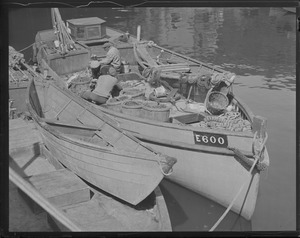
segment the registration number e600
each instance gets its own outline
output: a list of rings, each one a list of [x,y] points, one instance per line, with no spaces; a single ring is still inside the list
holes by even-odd
[[[219,147],[227,147],[228,145],[228,140],[226,135],[211,133],[194,132],[193,131],[195,144],[199,144],[203,145]]]

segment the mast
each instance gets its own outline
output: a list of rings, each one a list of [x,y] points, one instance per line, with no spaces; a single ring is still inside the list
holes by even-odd
[[[70,51],[76,48],[75,45],[75,43],[68,32],[67,28],[64,22],[63,22],[59,11],[58,8],[51,8],[51,15],[53,28],[56,36],[55,46],[59,52],[59,53],[64,55],[68,53]]]

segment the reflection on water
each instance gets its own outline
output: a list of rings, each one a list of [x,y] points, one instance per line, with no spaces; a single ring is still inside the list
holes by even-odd
[[[63,19],[93,16],[97,16],[106,20],[108,25],[129,32],[135,36],[137,24],[142,25],[142,38],[152,40],[160,45],[205,62],[220,66],[224,69],[232,71],[239,75],[261,75],[265,77],[267,85],[272,89],[272,78],[278,78],[275,82],[279,82],[291,90],[295,90],[290,83],[295,77],[295,60],[296,56],[295,41],[296,37],[295,30],[295,16],[280,8],[162,8],[147,8],[119,9],[100,9],[96,8],[80,9],[62,8],[61,13]],[[19,20],[23,14],[24,9],[12,11],[18,16],[10,19],[11,28],[19,30],[9,32],[13,45],[17,39],[15,35],[21,35],[25,37],[24,42],[30,38],[29,45],[34,39],[34,31],[51,28],[50,10],[46,9],[25,9],[26,21],[20,22]],[[32,27],[32,34],[28,34],[28,26]],[[34,19],[43,19],[38,24]],[[26,28],[21,25],[26,23]],[[27,50],[27,54],[32,53]]]
[[[261,115],[268,118],[269,139],[267,143],[271,161],[271,166],[267,174],[262,174],[257,207],[251,223],[238,218],[236,214],[229,213],[218,229],[223,230],[251,230],[251,225],[254,230],[293,230],[295,226],[295,173],[294,169],[295,157],[295,63],[296,53],[295,14],[291,14],[280,8],[134,8],[130,9],[110,8],[62,8],[60,10],[63,20],[74,18],[97,16],[107,21],[107,25],[136,35],[137,24],[142,26],[142,38],[150,40],[162,46],[212,65],[216,65],[239,75],[235,82],[235,90],[257,115]],[[208,230],[224,212],[224,208],[208,200],[170,182],[164,181],[162,185],[162,190],[166,198],[174,230]],[[9,10],[9,42],[15,49],[20,50],[33,43],[37,31],[51,28],[51,20],[50,9],[34,8]],[[28,60],[33,56],[29,48],[23,52]]]
[[[295,30],[295,15],[289,14],[284,9],[264,8],[181,8],[166,8],[158,9],[148,8],[138,9],[140,15],[145,16],[143,18],[131,16],[126,22],[122,18],[113,26],[120,26],[121,22],[123,29],[130,29],[132,34],[136,31],[134,27],[140,23],[142,27],[142,37],[154,41],[160,45],[208,63],[212,63],[219,66],[224,69],[232,71],[239,75],[263,75],[265,82],[265,86],[270,89],[286,89],[295,91],[295,64],[296,54],[295,41],[296,37]]]

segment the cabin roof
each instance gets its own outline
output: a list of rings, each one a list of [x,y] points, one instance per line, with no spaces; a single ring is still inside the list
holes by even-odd
[[[87,17],[89,18],[85,18],[71,19],[66,21],[74,25],[90,25],[101,24],[105,22],[106,22],[106,21],[97,17]]]

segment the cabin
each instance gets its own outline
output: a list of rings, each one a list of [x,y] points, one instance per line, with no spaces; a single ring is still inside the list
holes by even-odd
[[[33,61],[38,62],[41,69],[45,69],[45,64],[43,65],[40,63],[44,61],[52,68],[56,69],[56,73],[59,75],[63,75],[72,73],[77,72],[84,69],[88,66],[90,58],[90,52],[86,46],[79,43],[75,41],[75,49],[71,50],[66,54],[61,54],[57,49],[54,42],[58,39],[53,29],[48,30],[44,30],[37,32],[35,39],[35,44],[33,48]]]
[[[99,40],[107,36],[106,33],[106,21],[97,17],[87,17],[89,18],[85,18],[73,19],[67,20],[67,26],[70,30],[70,34],[72,38],[76,41],[86,41],[86,42],[90,41]]]

